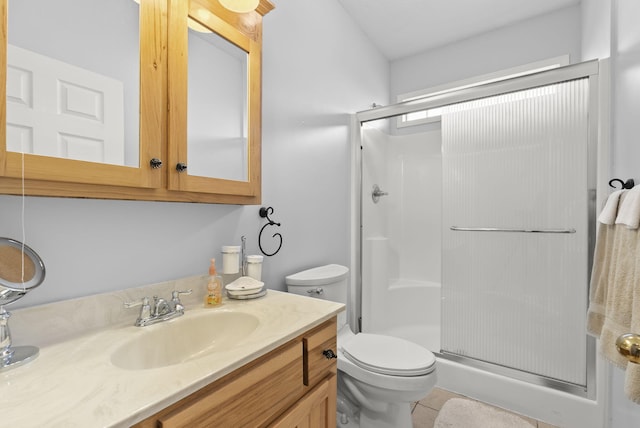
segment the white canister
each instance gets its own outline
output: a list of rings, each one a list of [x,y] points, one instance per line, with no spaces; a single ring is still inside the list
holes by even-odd
[[[223,260],[222,273],[227,274],[235,274],[239,272],[240,262],[240,246],[222,246],[222,252]]]
[[[246,258],[247,266],[247,276],[248,276],[256,280],[261,281],[262,265],[263,259],[263,255],[248,255]]]

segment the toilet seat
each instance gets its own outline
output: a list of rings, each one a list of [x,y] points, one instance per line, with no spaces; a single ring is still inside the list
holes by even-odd
[[[387,375],[403,377],[422,376],[431,373],[435,368],[436,357],[428,350],[416,344],[406,340],[394,337],[367,333],[358,333],[342,346],[343,355],[354,364],[372,372]]]

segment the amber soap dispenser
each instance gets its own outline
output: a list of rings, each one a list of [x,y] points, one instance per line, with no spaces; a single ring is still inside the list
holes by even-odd
[[[215,259],[211,259],[209,270],[209,277],[207,281],[207,288],[205,293],[204,304],[205,307],[208,308],[216,307],[222,304],[222,279],[220,275],[218,275],[216,270]]]

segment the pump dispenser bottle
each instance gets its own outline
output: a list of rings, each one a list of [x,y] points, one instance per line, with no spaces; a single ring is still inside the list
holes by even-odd
[[[209,277],[207,281],[207,288],[205,293],[204,304],[205,307],[209,308],[218,306],[222,304],[222,280],[221,276],[217,274],[215,262],[215,259],[211,259],[211,263],[209,269]]]

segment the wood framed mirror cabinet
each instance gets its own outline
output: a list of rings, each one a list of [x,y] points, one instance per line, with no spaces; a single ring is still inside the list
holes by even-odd
[[[66,197],[243,204],[259,204],[261,200],[261,69],[262,17],[275,7],[269,0],[261,0],[256,10],[248,13],[234,13],[221,6],[217,0],[23,0],[0,0],[1,33],[0,42],[5,47],[0,56],[0,161],[0,193]]]

